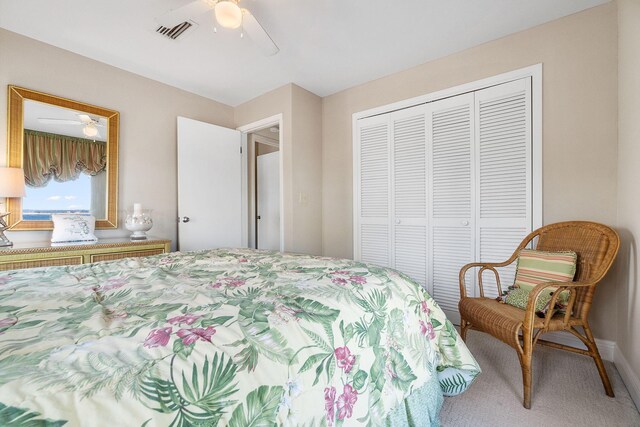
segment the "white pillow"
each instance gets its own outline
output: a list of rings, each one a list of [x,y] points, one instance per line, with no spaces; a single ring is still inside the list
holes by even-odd
[[[52,214],[52,218],[54,225],[51,241],[52,243],[69,242],[85,242],[90,241],[95,242],[98,240],[94,234],[95,228],[95,217],[90,215],[66,214]]]

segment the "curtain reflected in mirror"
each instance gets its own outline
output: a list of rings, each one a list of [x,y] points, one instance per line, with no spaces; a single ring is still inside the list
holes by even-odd
[[[23,202],[23,220],[50,220],[53,213],[68,213],[91,214],[97,218],[105,218],[106,198],[106,141],[93,140],[55,133],[44,132],[24,128],[23,149],[24,156],[23,163],[27,195]],[[69,124],[59,124],[57,132],[65,132]]]

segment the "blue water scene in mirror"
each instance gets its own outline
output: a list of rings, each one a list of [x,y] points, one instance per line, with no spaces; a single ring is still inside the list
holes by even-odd
[[[77,180],[60,183],[52,179],[43,187],[26,187],[26,197],[23,198],[23,220],[51,220],[51,215],[58,213],[72,213],[89,214],[91,203],[91,177],[83,173],[79,176]]]

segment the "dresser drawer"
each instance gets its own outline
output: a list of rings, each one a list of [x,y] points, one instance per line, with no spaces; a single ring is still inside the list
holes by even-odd
[[[0,259],[0,271],[34,268],[55,266],[78,265],[83,263],[83,256],[73,256],[49,258],[38,258],[18,260],[4,261]]]
[[[143,241],[131,241],[127,238],[115,238],[113,239],[102,239],[96,243],[84,244],[53,245],[49,242],[21,243],[16,244],[12,247],[0,247],[0,271],[41,267],[77,265],[95,262],[102,262],[134,257],[142,257],[166,253],[170,251],[170,240],[158,239],[151,239]]]

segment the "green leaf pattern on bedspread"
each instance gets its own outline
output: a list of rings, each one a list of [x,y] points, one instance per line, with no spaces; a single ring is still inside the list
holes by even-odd
[[[444,395],[456,395],[467,389],[481,370],[445,315],[426,291],[401,273],[354,261],[259,251],[219,249],[55,268],[0,272],[0,425],[114,425],[145,426],[243,426],[308,425],[335,426],[384,424],[385,418],[414,392],[436,378]]]

